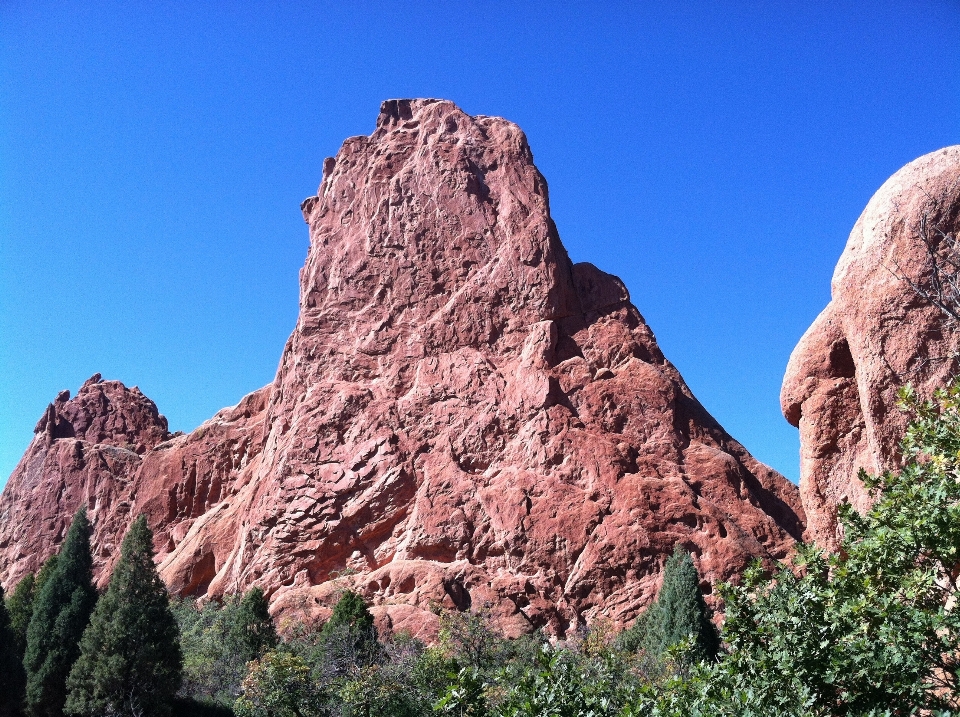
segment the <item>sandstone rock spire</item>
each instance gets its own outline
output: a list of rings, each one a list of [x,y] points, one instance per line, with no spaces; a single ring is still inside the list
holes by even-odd
[[[544,626],[557,633],[602,615],[622,625],[654,596],[664,561],[678,541],[693,551],[706,584],[729,578],[755,557],[784,558],[804,528],[796,487],[751,457],[700,405],[667,359],[619,280],[589,264],[572,264],[550,217],[546,182],[536,168],[525,136],[517,126],[500,118],[467,115],[450,101],[394,100],[383,104],[373,135],[349,138],[325,166],[320,188],[300,207],[310,230],[310,250],[300,277],[300,315],[273,382],[192,432],[155,445],[126,469],[128,503],[108,508],[120,523],[145,510],[156,533],[163,577],[176,592],[218,594],[260,584],[278,611],[324,615],[339,588],[350,585],[371,599],[382,626],[430,632],[432,602],[462,609],[487,605],[509,634]],[[31,523],[27,485],[39,460],[50,504],[69,515],[68,501],[54,498],[56,483],[68,477],[45,458],[53,449],[37,439],[0,498],[0,510]],[[6,585],[52,549],[57,539],[38,524],[13,539],[8,516],[0,526],[0,568]]]

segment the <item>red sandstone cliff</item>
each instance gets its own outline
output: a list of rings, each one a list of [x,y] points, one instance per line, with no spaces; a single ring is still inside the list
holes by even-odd
[[[678,541],[693,551],[706,585],[735,575],[754,557],[785,558],[805,526],[796,487],[748,454],[699,404],[661,350],[620,280],[588,264],[571,264],[550,217],[546,186],[520,128],[500,118],[466,115],[449,101],[405,100],[384,103],[373,135],[347,139],[336,158],[326,160],[319,192],[302,203],[312,242],[301,276],[300,320],[286,345],[275,381],[186,435],[167,436],[165,420],[139,391],[94,378],[72,399],[57,397],[0,499],[0,574],[6,587],[55,549],[76,506],[90,505],[101,582],[123,530],[142,511],[154,527],[163,577],[175,592],[214,595],[262,584],[277,611],[323,614],[339,586],[352,585],[371,599],[382,624],[429,631],[431,601],[462,608],[488,604],[509,633],[544,625],[559,633],[584,620],[604,616],[623,624],[653,597],[665,557]]]
[[[870,502],[857,477],[859,467],[874,473],[897,466],[906,417],[895,408],[898,389],[909,381],[926,397],[957,373],[958,330],[934,305],[918,296],[905,279],[926,287],[933,265],[919,234],[921,218],[926,218],[930,238],[937,239],[936,229],[952,236],[960,229],[960,145],[922,156],[893,175],[875,194],[854,227],[834,273],[830,303],[803,336],[789,360],[780,398],[785,418],[801,430],[801,496],[809,523],[808,536],[829,549],[837,544],[837,504],[846,500],[862,511]]]

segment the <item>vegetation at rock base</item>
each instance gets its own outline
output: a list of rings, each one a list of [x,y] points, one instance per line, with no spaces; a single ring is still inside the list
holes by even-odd
[[[561,642],[536,633],[512,640],[503,638],[491,613],[438,611],[440,643],[430,647],[406,634],[379,635],[362,595],[344,590],[326,624],[293,623],[278,637],[260,589],[216,602],[174,601],[172,608],[154,567],[150,533],[143,518],[132,526],[109,586],[82,637],[82,655],[70,672],[68,710],[72,714],[161,714],[173,704],[177,715],[204,717],[350,717],[444,715],[460,717],[646,717],[782,715],[800,717],[954,714],[960,702],[960,611],[960,422],[960,382],[925,403],[905,389],[900,404],[915,415],[903,441],[904,465],[900,471],[861,477],[876,501],[862,516],[846,506],[839,513],[845,536],[835,556],[802,545],[797,560],[770,571],[754,564],[739,585],[718,586],[726,617],[719,638],[710,621],[693,559],[679,546],[667,561],[660,595],[632,628],[618,635],[601,621]],[[31,601],[24,586],[18,614],[33,605],[27,636],[27,666],[68,663],[71,644],[42,642],[41,624],[58,635],[76,634],[81,599],[90,602],[88,526],[79,512],[55,567]],[[0,660],[16,649],[14,629],[3,611],[0,632],[7,636]],[[54,714],[55,702],[28,702],[32,714]],[[57,695],[49,670],[40,685]],[[36,657],[55,649],[57,659],[44,662]],[[184,677],[174,701],[182,655]]]
[[[22,662],[26,647],[26,633],[32,614],[36,580],[33,573],[29,573],[21,579],[5,602],[10,621],[15,650],[19,656],[18,660]]]
[[[24,662],[27,678],[26,692],[28,713],[34,717],[61,717],[67,695],[66,678],[80,653],[79,643],[97,598],[97,594],[92,582],[92,559],[90,549],[90,527],[85,508],[80,508],[73,519],[55,564],[35,596],[27,636]]]
[[[66,682],[69,692],[65,708],[65,713],[93,717],[104,715],[154,716],[169,714],[172,700],[180,685],[182,661],[177,624],[169,608],[168,594],[155,566],[151,531],[142,515],[134,521],[123,541],[120,558],[113,570],[107,591],[99,601],[81,640],[81,653]]]
[[[324,696],[311,676],[310,668],[301,657],[285,652],[270,652],[262,658],[251,663],[249,673],[243,683],[243,693],[237,701],[236,710],[237,717],[300,717],[323,712]]]
[[[247,670],[247,663],[258,658],[277,645],[278,640],[274,624],[268,613],[266,597],[260,588],[254,587],[239,600],[231,595],[220,601],[208,601],[201,606],[191,599],[177,600],[172,603],[172,609],[179,625],[181,645],[183,652],[183,680],[180,694],[189,696],[198,703],[209,706],[230,707],[240,694],[240,686]]]
[[[267,599],[262,589],[255,586],[245,593],[237,609],[237,614],[232,626],[231,638],[242,658],[246,661],[255,660],[277,645],[278,637],[273,621],[269,613]]]
[[[657,599],[647,610],[638,617],[634,625],[617,638],[621,647],[631,652],[641,651],[654,662],[662,661],[670,649],[685,646],[680,659],[688,666],[715,659],[720,647],[717,631],[710,619],[710,614],[699,586],[699,577],[690,554],[678,545],[665,564],[663,584]]]
[[[16,635],[10,621],[10,616],[3,598],[3,590],[0,586],[0,717],[13,717],[21,712],[24,698],[26,677],[22,665],[22,658],[18,647]]]

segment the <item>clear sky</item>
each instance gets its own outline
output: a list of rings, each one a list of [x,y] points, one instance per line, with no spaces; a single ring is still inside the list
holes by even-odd
[[[905,162],[960,140],[960,2],[935,2],[473,2],[22,2],[0,2],[0,485],[12,471],[47,403],[64,387],[74,392],[95,371],[141,388],[169,419],[171,430],[187,430],[271,380],[297,315],[298,275],[309,239],[297,205],[319,185],[322,163],[347,136],[371,133],[382,99],[426,96],[452,99],[469,113],[505,116],[523,127],[550,188],[553,215],[571,257],[617,274],[700,400],[752,453],[796,481],[799,439],[779,413],[778,392],[789,352],[828,299],[831,272],[857,217],[876,188]]]

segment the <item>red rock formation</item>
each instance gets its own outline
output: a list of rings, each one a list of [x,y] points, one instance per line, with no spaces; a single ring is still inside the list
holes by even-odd
[[[895,406],[898,389],[909,381],[926,396],[957,372],[958,333],[938,309],[918,296],[903,277],[925,287],[933,265],[919,236],[921,218],[926,217],[929,226],[954,234],[960,227],[960,145],[922,156],[896,173],[875,194],[854,227],[832,278],[832,300],[804,335],[790,358],[781,393],[782,411],[789,422],[801,429],[801,493],[810,537],[829,549],[837,544],[836,508],[845,499],[862,511],[870,501],[856,475],[860,467],[874,473],[897,465],[899,443],[907,421]]]
[[[656,342],[619,280],[588,264],[571,265],[549,214],[546,186],[520,128],[500,118],[470,117],[445,100],[385,102],[372,136],[348,138],[336,158],[326,160],[319,193],[302,204],[312,243],[301,277],[300,318],[285,348],[275,382],[192,432],[152,446],[111,481],[129,485],[126,502],[107,506],[90,492],[58,498],[57,486],[74,479],[52,464],[40,470],[46,482],[37,490],[25,467],[53,450],[38,436],[0,499],[0,568],[8,585],[53,549],[66,518],[85,495],[99,524],[104,510],[112,527],[145,510],[156,530],[163,577],[177,592],[219,594],[260,583],[271,596],[275,611],[325,614],[337,589],[348,584],[368,595],[384,625],[430,632],[432,601],[461,608],[489,603],[504,629],[515,634],[543,624],[556,632],[601,615],[623,624],[653,597],[665,557],[678,541],[693,550],[706,584],[729,578],[755,557],[783,558],[804,529],[796,487],[751,457],[698,403]],[[33,520],[33,502],[48,505],[57,530],[45,534]],[[14,509],[26,527],[15,535],[10,517]]]

